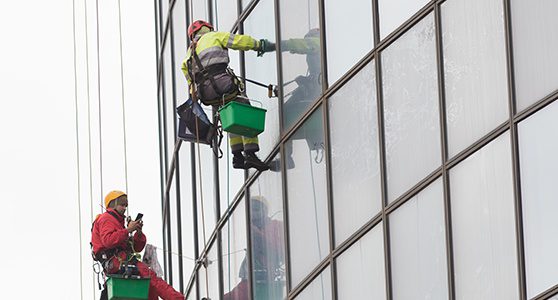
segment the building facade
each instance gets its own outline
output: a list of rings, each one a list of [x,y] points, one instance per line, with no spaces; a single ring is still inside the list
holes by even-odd
[[[558,190],[558,135],[558,60],[557,1],[491,0],[354,0],[218,0],[155,0],[156,19],[162,193],[165,279],[194,299],[519,299],[558,299]],[[223,157],[217,158],[210,146],[183,142],[176,137],[179,123],[174,109],[188,98],[187,83],[179,68],[188,48],[187,25],[198,19],[208,20],[219,30],[275,41],[278,50],[258,57],[254,51],[244,53],[230,50],[231,66],[240,77],[277,85],[278,97],[267,98],[267,90],[247,81],[246,91],[253,104],[267,109],[265,131],[260,136],[260,156],[274,167],[263,173],[233,169],[226,139],[222,142]]]

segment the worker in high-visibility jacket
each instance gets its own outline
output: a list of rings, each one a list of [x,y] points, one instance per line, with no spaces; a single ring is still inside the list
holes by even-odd
[[[169,285],[145,264],[138,260],[132,254],[142,251],[146,244],[146,237],[142,231],[143,221],[139,220],[130,221],[125,227],[125,214],[128,204],[128,199],[126,193],[119,191],[111,191],[106,195],[105,200],[106,212],[98,216],[93,224],[91,243],[93,250],[94,259],[100,262],[106,275],[123,273],[122,267],[131,264],[136,266],[139,273],[142,277],[150,277],[150,284],[148,298],[150,300],[156,300],[160,297],[165,300],[184,300],[184,296]],[[106,299],[106,288],[101,295],[101,299]]]
[[[201,20],[197,20],[188,27],[188,35],[192,42],[182,63],[182,70],[188,82],[192,97],[197,97],[204,105],[218,106],[223,105],[231,101],[237,101],[246,104],[250,104],[246,97],[239,98],[244,92],[244,88],[229,66],[228,49],[240,50],[244,51],[251,50],[257,51],[259,56],[266,52],[275,51],[275,44],[264,39],[258,40],[250,36],[223,32],[213,31],[213,26],[208,22]],[[233,168],[242,169],[256,168],[261,171],[268,170],[269,166],[260,160],[255,153],[259,150],[258,137],[250,138],[229,133],[229,139],[231,150],[233,154]]]

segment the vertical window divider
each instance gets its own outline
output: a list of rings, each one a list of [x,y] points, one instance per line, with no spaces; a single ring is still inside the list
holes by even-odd
[[[521,300],[527,299],[524,238],[523,223],[522,205],[521,186],[518,137],[517,124],[513,121],[517,110],[516,105],[515,80],[513,46],[512,27],[511,12],[511,0],[503,0],[504,18],[504,27],[506,47],[507,71],[509,110],[509,121],[512,156],[512,170],[514,193],[514,198],[516,237],[517,264],[519,295]]]
[[[448,160],[447,131],[446,109],[444,66],[442,29],[441,10],[442,2],[434,4],[435,31],[436,35],[436,53],[437,63],[438,83],[439,113],[440,129],[441,145],[442,149],[441,153],[443,194],[444,202],[446,253],[447,274],[448,294],[448,299],[452,300],[455,299],[454,263],[453,252],[453,237],[452,232],[450,187],[449,176]]]
[[[384,123],[383,102],[381,60],[381,55],[376,48],[375,58],[376,56],[376,81],[377,103],[378,127],[379,131],[380,155],[381,192],[381,210],[383,231],[384,253],[384,267],[386,291],[386,299],[391,300],[392,296],[391,269],[391,259],[389,243],[389,236],[387,220],[387,214],[386,210],[387,204],[387,181],[386,164],[385,141]]]
[[[377,104],[377,114],[379,145],[381,186],[381,216],[383,229],[384,255],[384,271],[385,277],[386,299],[391,300],[392,296],[391,267],[391,259],[389,243],[389,229],[387,219],[386,206],[387,208],[387,182],[386,159],[384,120],[383,108],[382,69],[381,54],[379,48],[376,46],[380,44],[379,11],[379,0],[372,0],[373,20],[374,48],[373,53],[375,61],[376,92]]]

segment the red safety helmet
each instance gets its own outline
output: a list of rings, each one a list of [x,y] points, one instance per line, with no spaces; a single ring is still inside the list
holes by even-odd
[[[203,20],[196,20],[189,26],[188,31],[188,37],[192,40],[193,40],[195,33],[200,30],[204,26],[209,28],[212,30],[214,29],[213,25]]]

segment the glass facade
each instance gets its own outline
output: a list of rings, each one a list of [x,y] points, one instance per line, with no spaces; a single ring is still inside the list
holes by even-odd
[[[359,0],[348,3],[331,0],[179,0],[172,2],[156,0],[156,14],[161,165],[161,194],[168,207],[163,228],[165,279],[193,299],[256,300],[303,299],[556,299],[558,292],[557,252],[558,238],[556,174],[558,145],[553,133],[558,130],[558,77],[552,75],[558,66],[555,10],[556,1],[482,0],[411,1],[407,0]],[[260,136],[259,157],[272,167],[270,171],[261,172],[233,169],[226,132],[219,149],[194,143],[176,138],[178,120],[174,108],[189,98],[188,86],[179,68],[189,45],[185,25],[201,18],[213,23],[217,30],[248,35],[276,43],[276,51],[257,56],[255,51],[228,51],[231,67],[239,77],[273,85],[277,95],[269,99],[266,88],[245,81],[246,92],[253,105],[266,109],[265,131]],[[203,107],[212,120],[215,112],[212,107]]]

